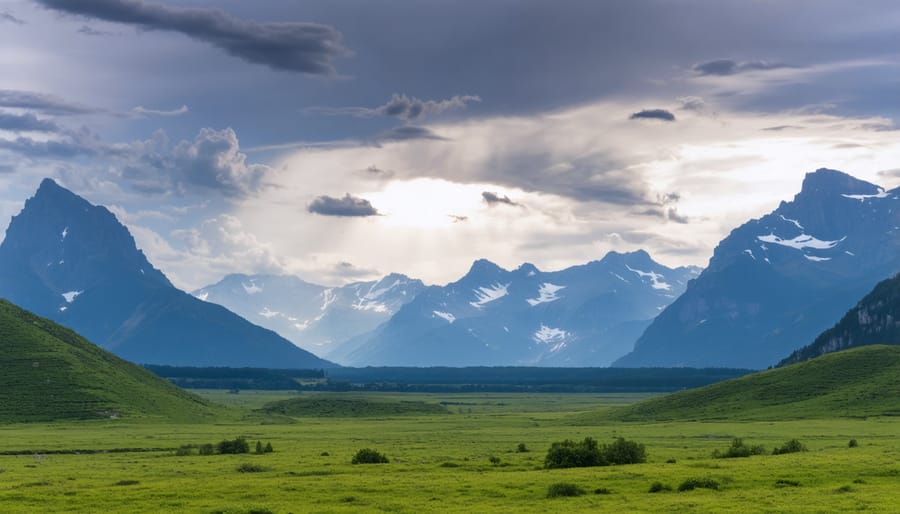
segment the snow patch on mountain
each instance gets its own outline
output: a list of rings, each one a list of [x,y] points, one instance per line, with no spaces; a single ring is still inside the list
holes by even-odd
[[[64,240],[67,236],[69,231],[69,227],[67,226],[66,226],[61,233],[61,239]]]
[[[250,285],[244,284],[246,283],[241,283],[242,287],[247,294],[257,294],[262,292],[263,288],[259,286],[253,281],[251,280]]]
[[[672,286],[664,281],[665,277],[662,275],[652,271],[644,271],[632,268],[626,264],[626,268],[641,277],[649,277],[651,281],[651,285],[653,289],[664,290],[671,290]]]
[[[82,291],[68,291],[70,292],[63,293],[62,296],[67,303],[72,303],[75,299],[78,296],[84,292]]]
[[[842,196],[846,198],[858,200],[861,202],[865,201],[867,199],[880,199],[887,198],[891,193],[887,192],[882,188],[878,188],[879,193],[875,194],[866,195],[862,194],[842,194]]]
[[[444,319],[450,323],[453,323],[456,319],[456,318],[453,314],[445,312],[434,310],[433,314],[443,319]]]
[[[804,227],[797,220],[788,218],[780,214],[779,213],[779,217],[783,220],[787,222],[791,223],[801,230],[804,230]]]
[[[565,288],[567,286],[561,286],[546,282],[541,285],[538,292],[539,296],[536,298],[526,300],[531,306],[535,306],[539,304],[552,302],[561,299],[556,293]]]
[[[557,328],[548,327],[547,325],[541,324],[539,329],[533,335],[533,340],[540,343],[547,344],[564,341],[569,335],[567,331]]]
[[[488,287],[481,287],[473,290],[476,297],[476,301],[468,302],[474,307],[479,309],[486,304],[497,300],[508,295],[508,288],[510,284],[503,285],[496,283]]]
[[[828,261],[832,259],[829,257],[821,257],[806,255],[803,256],[808,260],[816,262]]]
[[[771,232],[769,235],[757,236],[758,240],[768,243],[776,244],[800,250],[803,250],[808,248],[821,250],[830,249],[834,247],[846,239],[846,236],[838,240],[830,241],[824,241],[806,234],[801,234],[791,239],[783,239]]]

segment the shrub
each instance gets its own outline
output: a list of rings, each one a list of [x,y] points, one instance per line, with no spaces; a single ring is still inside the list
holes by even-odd
[[[457,468],[461,466],[457,463],[453,462],[444,462],[440,464],[440,467],[445,468]]]
[[[718,482],[710,478],[690,478],[681,483],[678,488],[678,492],[690,491],[698,488],[702,488],[714,490],[718,490],[719,484]]]
[[[778,487],[799,487],[800,485],[801,484],[797,481],[785,479],[780,479],[775,482],[775,486]]]
[[[193,448],[195,448],[191,445],[183,445],[176,449],[175,455],[178,456],[188,456],[192,454],[193,452]]]
[[[646,461],[646,450],[644,445],[632,441],[628,441],[621,437],[608,445],[599,446],[594,439],[588,437],[580,442],[566,440],[552,444],[545,459],[545,467],[550,469],[561,468],[601,466],[640,463]]]
[[[210,455],[214,454],[215,449],[213,445],[208,443],[198,446],[198,453],[201,455]]]
[[[549,486],[547,494],[547,498],[566,497],[571,497],[584,495],[586,491],[582,488],[572,483],[556,483]]]
[[[267,471],[270,469],[265,467],[258,464],[248,463],[244,463],[237,467],[237,471],[241,473],[247,473],[262,472]]]
[[[713,453],[713,458],[738,458],[749,457],[752,455],[761,455],[765,453],[764,447],[760,446],[746,446],[741,438],[734,438],[731,445],[724,453],[716,449]]]
[[[224,440],[217,444],[217,451],[222,454],[238,454],[249,453],[250,449],[246,439],[242,437],[239,437],[233,440]]]
[[[274,451],[272,446],[271,442],[269,442],[265,445],[264,452],[265,453],[271,453]]]
[[[784,444],[780,447],[773,450],[773,455],[774,455],[803,452],[808,451],[805,445],[802,444],[799,440],[795,439],[791,439]]]
[[[858,447],[858,443],[856,439],[851,439],[848,444],[849,449],[850,448],[854,448]]]
[[[136,485],[140,483],[138,480],[121,480],[117,482],[113,485],[120,486],[125,486]]]
[[[671,458],[665,461],[667,462],[665,463],[670,464],[674,464],[678,461],[675,460],[677,459]]]
[[[847,493],[852,492],[855,490],[852,486],[848,485],[844,485],[834,490],[835,493]]]
[[[364,448],[359,450],[353,457],[351,463],[354,464],[373,464],[388,463],[389,461],[387,457],[374,449]]]
[[[601,448],[601,453],[607,463],[614,465],[634,464],[646,462],[646,450],[644,445],[632,441],[628,441],[621,437],[619,437],[612,443]]]
[[[607,488],[598,488],[594,490],[594,494],[601,495],[605,495],[612,494],[611,490]]]
[[[330,453],[326,451],[321,453],[320,452],[320,456],[326,457],[331,455],[330,454]]]
[[[651,484],[651,485],[648,491],[650,493],[655,493],[671,491],[672,489],[670,485],[664,484],[660,482],[655,482]]]
[[[516,452],[519,453],[524,453],[529,452],[529,451],[525,443],[520,443],[517,445]]]
[[[501,463],[501,459],[498,457],[494,456],[490,456],[488,460],[493,465],[498,465]]]

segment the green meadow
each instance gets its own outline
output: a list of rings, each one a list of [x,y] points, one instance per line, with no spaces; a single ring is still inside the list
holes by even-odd
[[[211,402],[223,405],[215,422],[175,423],[153,417],[0,425],[0,491],[0,509],[4,512],[276,512],[575,512],[602,511],[639,512],[897,512],[900,497],[900,417],[840,418],[784,421],[730,420],[682,422],[617,421],[615,410],[652,396],[644,394],[335,394],[198,391]],[[544,470],[543,460],[552,441],[592,437],[603,443],[620,436],[646,445],[647,464]],[[253,449],[257,441],[273,445],[273,453],[229,455],[175,455],[179,446],[212,443],[244,435]],[[714,450],[725,450],[735,437],[766,448],[768,454],[736,459],[713,459]],[[387,464],[351,465],[352,456],[361,448],[374,448],[390,458]],[[559,483],[572,484],[586,493],[575,497],[548,497],[548,488]],[[772,449],[795,437],[810,451],[784,455],[770,455]],[[713,479],[719,488],[678,492],[679,485],[690,479]],[[672,491],[648,492],[655,482],[671,487]],[[283,400],[280,410],[262,406]],[[404,408],[384,408],[394,402]]]

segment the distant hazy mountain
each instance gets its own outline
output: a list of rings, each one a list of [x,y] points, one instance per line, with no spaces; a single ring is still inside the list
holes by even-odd
[[[298,348],[272,331],[258,327],[220,306],[201,301],[175,288],[164,275],[150,264],[125,227],[104,207],[95,206],[46,178],[41,184],[35,196],[27,200],[21,213],[13,217],[0,248],[0,295],[25,308],[75,330],[92,341],[120,356],[137,363],[174,365],[293,368],[329,367],[334,365]]]
[[[486,260],[477,260],[463,278],[446,286],[427,288],[374,332],[348,341],[329,354],[333,360],[350,365],[437,366],[506,365],[603,366],[629,351],[637,337],[653,318],[683,291],[688,281],[700,272],[695,268],[668,268],[653,261],[645,251],[624,254],[612,252],[601,260],[555,272],[542,272],[529,263],[509,272]]]
[[[782,361],[779,366],[786,365],[817,357],[824,354],[860,346],[875,345],[900,345],[900,274],[880,283],[842,318],[837,324],[817,337],[813,343],[798,350]]]
[[[715,366],[763,368],[774,364],[830,327],[879,281],[891,276],[900,269],[900,190],[889,191],[834,170],[821,169],[806,176],[800,193],[790,202],[784,202],[773,212],[736,228],[718,245],[707,269],[688,287],[687,291],[655,320],[637,342],[634,351],[616,362],[615,366]]]
[[[251,321],[275,331],[301,347],[327,357],[330,350],[337,344],[370,331],[386,321],[404,305],[414,299],[425,287],[422,282],[399,274],[391,274],[377,281],[359,282],[339,287],[326,287],[305,282],[294,276],[233,274],[217,283],[197,290],[191,294],[203,300],[222,305]]]

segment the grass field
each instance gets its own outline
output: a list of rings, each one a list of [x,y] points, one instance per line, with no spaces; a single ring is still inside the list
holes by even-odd
[[[632,423],[592,421],[603,417],[587,413],[633,402],[648,395],[349,395],[384,402],[399,400],[443,404],[450,413],[356,418],[272,417],[252,412],[268,402],[310,394],[203,392],[209,400],[230,404],[234,415],[223,416],[218,424],[178,424],[136,420],[77,421],[49,424],[0,425],[0,451],[38,450],[46,451],[81,450],[79,454],[0,455],[0,509],[4,512],[481,512],[543,512],[615,510],[626,512],[830,512],[847,511],[896,512],[900,501],[900,418],[834,419],[787,421]],[[552,441],[590,437],[603,442],[620,435],[647,445],[648,463],[614,467],[548,470],[541,468],[546,451]],[[243,435],[251,442],[272,442],[273,454],[175,456],[174,448],[187,444],[213,443]],[[726,448],[734,436],[770,449],[796,437],[810,448],[806,453],[733,459],[711,459],[712,451]],[[390,464],[350,465],[354,452],[368,446],[388,455]],[[573,483],[588,492],[580,497],[547,498],[548,487],[559,482]],[[688,478],[713,478],[720,489],[677,492],[678,485]],[[648,493],[652,482],[670,485],[674,492]],[[86,453],[82,451],[118,449],[152,449],[144,452]],[[263,471],[238,472],[244,463]],[[858,448],[847,448],[851,437],[859,440]],[[531,451],[515,451],[521,442]]]

